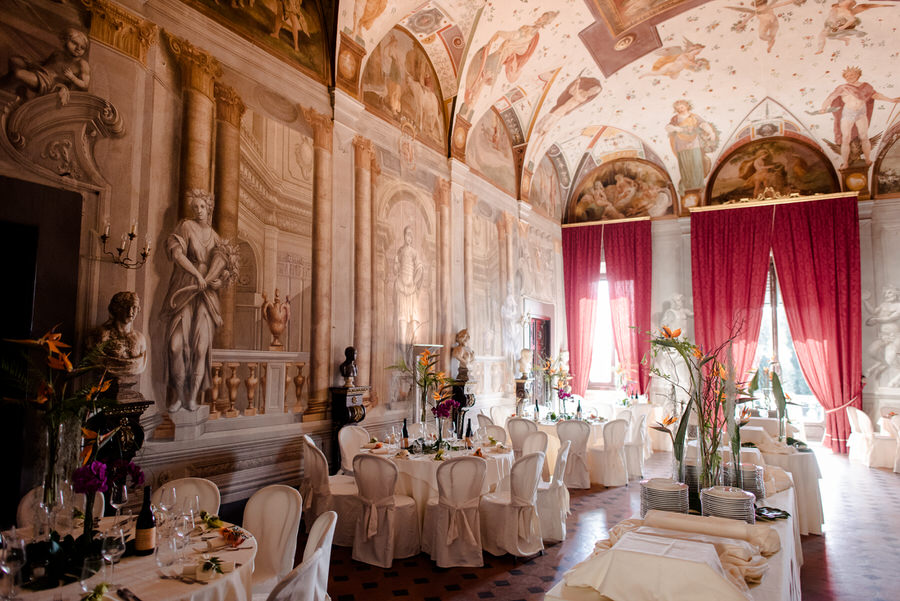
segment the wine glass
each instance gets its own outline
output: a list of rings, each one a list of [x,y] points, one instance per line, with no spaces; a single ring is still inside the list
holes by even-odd
[[[123,484],[114,483],[110,485],[110,496],[109,503],[116,511],[116,518],[114,524],[118,527],[120,512],[121,508],[125,506],[128,500],[127,487]]]
[[[170,536],[161,538],[155,552],[155,560],[164,578],[176,578],[182,573],[181,558],[179,551],[178,540]]]
[[[120,528],[113,528],[105,534],[102,543],[101,552],[103,559],[107,562],[110,567],[109,579],[110,583],[114,583],[114,567],[116,562],[121,558],[125,551],[126,547],[124,534]]]
[[[185,547],[187,546],[190,534],[193,529],[193,518],[188,514],[184,514],[176,518],[174,526],[175,535],[177,536],[179,545],[182,550],[182,554]]]
[[[14,530],[12,531],[4,532],[0,541],[0,570],[10,578],[10,591],[9,600],[15,599],[17,595],[16,583],[18,574],[26,561],[26,547],[25,540],[17,535]]]
[[[91,593],[103,580],[104,562],[103,558],[94,556],[85,558],[82,567],[80,579],[80,585],[83,592],[87,593]]]

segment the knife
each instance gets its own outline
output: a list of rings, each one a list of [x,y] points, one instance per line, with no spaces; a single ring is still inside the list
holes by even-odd
[[[124,587],[123,587],[116,590],[118,596],[125,601],[143,601],[129,589]]]

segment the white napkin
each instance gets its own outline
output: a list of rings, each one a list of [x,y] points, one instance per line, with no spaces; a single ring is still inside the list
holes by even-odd
[[[649,510],[645,516],[643,524],[650,527],[692,532],[716,536],[746,540],[759,548],[762,555],[769,556],[779,551],[781,547],[777,532],[769,526],[760,524],[748,524],[742,521],[719,517],[688,515],[655,510]]]

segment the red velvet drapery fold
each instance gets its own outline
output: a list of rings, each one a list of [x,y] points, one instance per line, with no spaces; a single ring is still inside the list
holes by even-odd
[[[737,379],[742,382],[751,368],[757,345],[761,322],[772,236],[772,205],[692,213],[691,218],[691,247],[692,281],[695,324],[695,340],[705,351],[716,348],[736,333],[732,349]]]
[[[862,408],[861,385],[862,368],[860,255],[857,198],[849,197],[779,205],[775,210],[773,251],[786,314],[799,364],[811,390],[826,409],[826,434],[823,442],[835,452],[846,453],[850,428],[844,407],[849,404]]]
[[[603,235],[603,225],[598,225],[564,228],[562,234],[563,267],[567,325],[568,345],[570,356],[570,371],[573,375],[572,388],[574,393],[583,396],[587,387],[592,356],[592,340],[595,322],[597,289],[595,283],[601,271]]]
[[[645,356],[649,356],[650,344],[652,260],[651,225],[649,220],[606,224],[604,232],[604,244],[614,340],[618,358],[631,384],[637,387],[636,393],[645,394],[648,390],[650,377],[649,366],[641,361]]]

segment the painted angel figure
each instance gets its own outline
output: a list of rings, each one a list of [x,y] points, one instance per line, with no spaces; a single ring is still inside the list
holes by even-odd
[[[848,46],[851,37],[865,37],[866,33],[856,27],[862,23],[857,15],[866,10],[881,7],[886,7],[891,5],[870,3],[862,4],[857,4],[855,0],[841,0],[831,6],[824,23],[823,28],[818,37],[818,47],[815,54],[821,54],[824,50],[825,43],[829,39],[841,40]]]
[[[685,37],[683,46],[670,46],[662,48],[659,52],[662,56],[651,66],[651,72],[642,74],[640,78],[651,77],[668,76],[675,80],[683,70],[687,69],[692,71],[709,70],[710,64],[708,60],[697,55],[705,48],[705,45],[692,42]]]
[[[738,21],[732,26],[732,31],[743,32],[755,17],[758,22],[758,38],[767,43],[767,52],[771,52],[779,27],[779,21],[774,9],[793,4],[798,5],[803,4],[806,0],[785,0],[781,2],[769,2],[769,0],[753,0],[753,8],[732,6],[725,7],[743,13]]]

